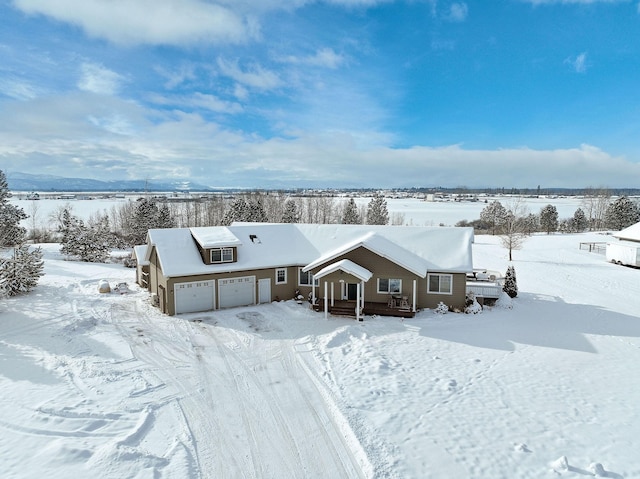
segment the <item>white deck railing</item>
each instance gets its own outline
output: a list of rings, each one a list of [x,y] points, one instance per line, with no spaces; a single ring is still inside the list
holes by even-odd
[[[486,283],[472,282],[474,283],[467,282],[466,289],[467,293],[473,292],[476,297],[491,298],[495,299],[499,298],[502,290],[502,286],[497,283]]]

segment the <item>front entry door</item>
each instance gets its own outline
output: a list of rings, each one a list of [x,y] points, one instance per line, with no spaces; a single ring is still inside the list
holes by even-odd
[[[352,300],[354,301],[358,299],[357,296],[357,287],[358,285],[354,283],[349,283],[347,286],[347,300]]]

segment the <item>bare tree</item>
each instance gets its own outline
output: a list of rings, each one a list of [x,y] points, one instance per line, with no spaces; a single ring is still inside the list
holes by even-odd
[[[508,250],[509,257],[509,261],[512,261],[513,251],[521,249],[522,246],[527,237],[527,223],[526,219],[529,213],[528,209],[520,197],[507,204],[506,213],[502,218],[502,222],[499,227],[501,244]]]
[[[585,194],[582,203],[583,210],[588,221],[590,230],[599,230],[605,228],[605,218],[608,206],[611,200],[611,192],[606,188],[602,187],[598,188],[589,187],[585,189]]]

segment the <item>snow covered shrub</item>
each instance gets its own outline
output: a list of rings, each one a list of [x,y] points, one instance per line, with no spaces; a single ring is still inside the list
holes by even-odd
[[[125,257],[122,262],[125,267],[130,268],[135,268],[137,267],[137,263],[136,259],[129,257]]]
[[[518,293],[518,289],[515,270],[513,266],[509,266],[506,273],[503,287],[503,291],[508,294],[510,298],[515,298]]]
[[[469,292],[466,297],[465,306],[464,310],[465,314],[477,314],[482,312],[482,306],[477,302],[474,292]]]
[[[513,307],[513,303],[512,299],[508,294],[503,291],[498,299],[495,304],[495,307],[503,309],[512,309]]]
[[[439,303],[435,309],[435,313],[440,314],[445,314],[449,312],[449,307],[441,301]]]

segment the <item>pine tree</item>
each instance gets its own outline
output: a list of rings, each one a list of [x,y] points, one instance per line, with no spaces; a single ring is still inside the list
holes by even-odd
[[[36,248],[31,251],[27,245],[22,245],[14,248],[12,257],[8,257],[0,258],[0,296],[14,296],[20,294],[27,293],[35,288],[40,277],[44,275],[43,269],[44,265],[42,258],[43,254],[41,248]]]
[[[504,224],[506,222],[508,213],[506,209],[499,201],[495,200],[487,205],[480,213],[480,219],[489,226],[493,235],[495,235]]]
[[[247,204],[248,206],[246,216],[242,221],[255,222],[260,222],[264,223],[269,221],[262,201],[259,196],[251,199]]]
[[[61,231],[62,235],[60,252],[65,255],[77,257],[82,261],[89,262],[99,262],[103,263],[108,260],[113,237],[110,231],[108,217],[105,215],[99,218],[90,225],[85,225],[82,220],[70,214],[68,210],[64,210],[63,215],[62,226]]]
[[[515,270],[514,266],[509,266],[506,271],[504,283],[503,287],[503,291],[512,298],[516,297],[518,293],[518,289]]]
[[[550,204],[549,204],[541,209],[540,216],[540,225],[543,230],[548,234],[557,231],[558,227],[558,213],[556,207]]]
[[[346,203],[342,218],[342,224],[363,224],[356,204],[354,199],[350,198],[348,202]]]
[[[23,209],[11,204],[9,200],[12,196],[9,190],[6,176],[2,170],[0,170],[0,247],[5,246],[14,246],[22,244],[26,235],[26,228],[20,226],[20,222],[28,217],[24,212]]]
[[[376,193],[369,202],[367,208],[366,223],[370,225],[386,225],[389,221],[389,217],[386,200],[380,193]]]
[[[284,208],[283,212],[282,221],[284,223],[300,223],[300,216],[297,204],[295,200],[291,199],[287,199],[284,204]]]
[[[233,201],[230,207],[225,213],[223,220],[223,225],[227,226],[231,224],[235,221],[245,221],[248,216],[249,206],[247,202],[244,198],[240,197]]]
[[[175,228],[175,222],[170,212],[168,205],[164,203],[158,208],[157,219],[156,223],[154,228],[162,229],[171,228]]]
[[[611,203],[608,207],[605,214],[605,223],[608,228],[619,231],[627,227],[640,221],[640,210],[637,204],[624,195]]]
[[[589,226],[589,222],[582,208],[578,208],[575,212],[573,217],[571,221],[571,229],[575,232],[579,232],[577,233],[584,232]]]

